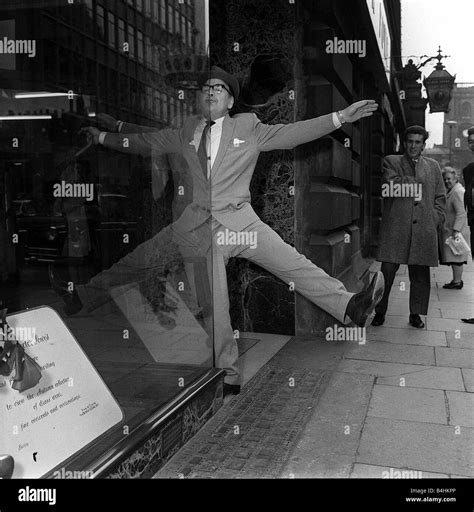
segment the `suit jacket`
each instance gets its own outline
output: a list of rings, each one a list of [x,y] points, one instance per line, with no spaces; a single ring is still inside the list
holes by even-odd
[[[125,133],[134,130],[134,125],[123,124],[120,134],[107,134],[104,142],[105,146],[119,151],[133,153],[145,153],[151,149],[158,153],[180,153],[186,161],[193,180],[193,202],[187,206],[182,215],[175,223],[175,227],[188,231],[194,230],[212,216],[225,226],[234,231],[240,231],[259,218],[250,205],[251,198],[249,186],[260,152],[276,150],[289,150],[299,145],[327,135],[335,129],[331,114],[308,120],[287,124],[265,125],[253,114],[245,113],[231,117],[227,115],[224,120],[219,148],[208,180],[201,167],[193,139],[196,126],[203,121],[200,116],[194,116],[186,119],[183,127],[179,129],[166,129],[141,133]]]
[[[383,164],[382,184],[421,184],[421,201],[417,201],[412,197],[384,197],[378,257],[378,261],[415,265],[438,266],[438,241],[437,236],[438,226],[444,222],[446,198],[446,192],[439,165],[435,160],[421,156],[414,168],[407,155],[392,155],[385,157]]]

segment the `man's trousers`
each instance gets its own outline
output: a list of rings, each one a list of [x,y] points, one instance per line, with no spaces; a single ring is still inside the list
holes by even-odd
[[[94,277],[89,283],[76,287],[79,295],[84,304],[90,311],[109,300],[108,290],[112,287],[131,282],[147,280],[150,272],[160,271],[168,264],[170,247],[177,245],[185,261],[190,256],[205,256],[212,294],[211,317],[208,333],[213,341],[215,364],[226,371],[225,383],[239,384],[239,374],[237,366],[238,351],[230,320],[226,265],[230,257],[245,258],[261,266],[288,284],[293,283],[294,290],[333,316],[343,324],[350,322],[345,313],[349,300],[354,294],[347,291],[341,282],[331,277],[291,246],[283,241],[277,233],[259,219],[233,237],[231,232],[212,217],[212,224],[208,222],[199,229],[190,233],[179,232],[171,225],[138,247],[111,267]],[[163,257],[163,250],[167,251]]]
[[[410,284],[409,304],[410,314],[426,315],[428,311],[430,292],[430,266],[408,265]],[[381,268],[385,281],[385,287],[383,296],[381,300],[375,308],[376,313],[385,314],[387,310],[390,292],[392,287],[395,276],[401,264],[386,262],[382,262]]]

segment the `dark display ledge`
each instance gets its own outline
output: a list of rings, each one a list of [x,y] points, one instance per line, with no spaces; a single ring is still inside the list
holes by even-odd
[[[212,416],[219,410],[223,403],[223,383],[225,371],[217,369],[210,369],[197,379],[171,400],[151,414],[143,418],[130,432],[126,433],[125,425],[121,425],[86,448],[79,454],[65,463],[60,470],[65,475],[81,473],[84,478],[151,478],[187,441],[191,439]],[[100,448],[105,445],[112,445],[107,451]],[[48,478],[54,478],[51,474]]]

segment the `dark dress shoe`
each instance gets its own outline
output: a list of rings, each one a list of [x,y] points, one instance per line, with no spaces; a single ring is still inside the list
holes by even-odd
[[[374,326],[380,326],[384,324],[385,320],[385,314],[380,313],[376,313],[374,317],[371,325]]]
[[[474,318],[470,318],[468,319],[461,319],[462,321],[463,322],[471,324],[474,324]]]
[[[357,325],[361,327],[367,327],[371,322],[375,314],[375,308],[382,298],[384,291],[384,278],[382,272],[376,272],[367,288],[361,292],[354,295],[350,300],[347,306],[346,315]]]
[[[224,383],[223,394],[224,397],[228,395],[237,395],[239,394],[241,390],[241,386],[240,385],[236,385]]]
[[[0,479],[11,479],[14,469],[14,458],[9,455],[0,455]]]
[[[462,289],[463,287],[463,282],[461,279],[460,283],[454,283],[452,280],[451,282],[444,285],[443,286],[444,289]]]
[[[67,282],[60,278],[56,273],[52,265],[50,265],[48,269],[48,274],[51,286],[55,293],[64,301],[64,311],[68,317],[69,316],[76,314],[84,307],[77,292],[75,289],[71,291]]]
[[[425,324],[424,323],[418,314],[410,314],[409,321],[410,325],[411,325],[416,328],[420,328],[418,329],[424,328]]]

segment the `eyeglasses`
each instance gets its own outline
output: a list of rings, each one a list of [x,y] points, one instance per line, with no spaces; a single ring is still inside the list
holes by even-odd
[[[221,94],[224,90],[228,92],[228,93],[232,95],[232,94],[229,89],[226,88],[224,84],[219,83],[217,84],[209,85],[207,84],[202,86],[201,90],[203,94],[208,94],[211,90],[217,94]]]

